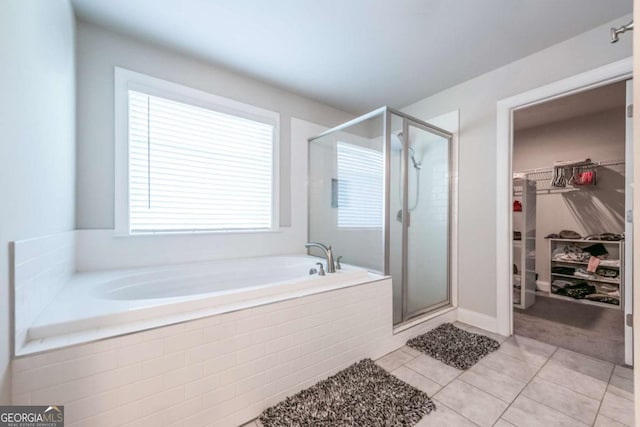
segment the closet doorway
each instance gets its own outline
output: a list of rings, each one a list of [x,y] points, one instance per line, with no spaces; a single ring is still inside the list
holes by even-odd
[[[513,333],[618,364],[632,364],[631,327],[627,326],[625,313],[631,314],[631,223],[628,219],[631,207],[632,138],[627,106],[631,103],[631,80],[623,80],[513,110],[512,120],[512,231],[512,271]]]

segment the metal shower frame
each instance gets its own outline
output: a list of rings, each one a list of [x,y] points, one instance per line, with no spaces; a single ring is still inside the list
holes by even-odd
[[[452,281],[451,260],[452,256],[453,184],[451,177],[454,165],[452,140],[454,134],[388,106],[384,106],[325,131],[308,139],[309,143],[338,131],[346,129],[377,116],[383,115],[383,129],[384,143],[383,147],[384,165],[384,229],[383,233],[384,245],[384,276],[390,276],[390,257],[391,193],[390,189],[391,185],[391,124],[392,114],[402,119],[402,131],[406,138],[405,144],[409,145],[409,127],[413,126],[446,139],[448,144],[448,214],[447,233],[448,237],[447,252],[447,300],[443,302],[409,313],[408,308],[408,252],[409,223],[410,219],[408,203],[408,190],[409,180],[408,176],[409,154],[409,149],[402,150],[401,167],[402,191],[402,289],[402,320],[394,326],[399,326],[417,317],[451,305],[452,301]],[[308,225],[310,222],[310,210],[308,210]]]

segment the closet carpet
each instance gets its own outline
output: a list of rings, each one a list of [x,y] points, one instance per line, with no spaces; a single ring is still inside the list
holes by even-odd
[[[520,335],[558,346],[616,364],[624,364],[624,331],[623,322],[624,316],[623,311],[587,305],[536,295],[536,303],[526,310],[514,309],[514,333]]]

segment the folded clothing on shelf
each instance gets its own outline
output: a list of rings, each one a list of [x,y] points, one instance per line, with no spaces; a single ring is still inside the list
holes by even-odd
[[[559,238],[564,239],[581,239],[581,235],[576,232],[572,230],[561,230],[559,233]]]
[[[602,277],[609,278],[617,278],[619,275],[619,270],[610,268],[603,267],[599,267],[596,271],[596,274]]]
[[[596,292],[596,287],[592,285],[583,282],[572,284],[558,290],[557,294],[561,295],[565,295],[571,297],[575,299],[584,299],[587,295],[592,294]]]
[[[556,279],[551,283],[551,293],[559,295],[571,297],[575,299],[584,299],[617,305],[620,305],[620,292],[617,286],[604,283],[592,285],[585,282],[572,282],[572,281]]]
[[[593,256],[599,256],[608,255],[608,252],[605,247],[602,243],[596,243],[596,244],[583,248],[583,251],[588,253]]]
[[[612,233],[603,233],[601,234],[591,235],[584,237],[584,240],[591,240],[612,241],[617,241],[624,240],[624,233],[620,234]]]
[[[573,274],[574,276],[585,279],[597,279],[597,275],[582,268],[577,268]]]
[[[570,243],[562,247],[558,247],[553,250],[551,261],[568,262],[587,262],[594,256],[598,258],[600,267],[620,267],[620,259],[607,259],[609,254],[603,244],[599,243],[583,248],[574,243]]]
[[[552,254],[552,260],[557,261],[582,262],[586,262],[592,255],[586,252],[579,246],[573,243],[570,243],[563,247],[559,247],[555,249]]]
[[[609,295],[597,293],[593,293],[595,294],[590,294],[586,296],[584,298],[593,301],[595,301],[612,304],[617,305],[621,304],[620,303],[619,297],[620,296],[616,297]]]
[[[596,288],[596,293],[611,296],[618,297],[620,296],[620,292],[618,286],[610,284],[605,283],[601,283],[599,284],[595,284]]]
[[[602,267],[620,267],[620,260],[618,259],[610,259],[612,260],[606,259],[601,259],[599,266]]]
[[[552,266],[551,272],[555,274],[569,275],[573,276],[576,271],[576,269],[571,267],[558,266],[554,266],[553,268]]]
[[[574,283],[569,281],[563,280],[559,280],[559,279],[553,281],[551,287],[551,292],[553,293],[560,294],[564,294],[564,289],[569,286],[573,285]]]

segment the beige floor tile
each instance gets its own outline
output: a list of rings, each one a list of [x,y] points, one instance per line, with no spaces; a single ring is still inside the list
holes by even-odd
[[[599,400],[593,399],[546,380],[536,377],[527,385],[522,394],[536,401],[590,425],[594,422],[597,414],[600,402]]]
[[[514,425],[505,420],[501,418],[494,424],[494,427],[514,427]]]
[[[434,399],[434,402],[436,406],[436,410],[425,416],[413,427],[476,427],[477,425],[438,401]]]
[[[630,427],[634,425],[634,414],[633,401],[624,398],[611,393],[612,392],[607,391],[602,402],[600,409],[600,414]]]
[[[463,372],[462,371],[447,365],[437,360],[425,355],[421,355],[406,363],[406,366],[433,381],[443,386],[446,385]]]
[[[544,379],[569,389],[575,392],[580,393],[597,400],[601,400],[606,390],[607,386],[606,382],[570,369],[559,364],[553,361],[550,361],[544,365],[538,373],[537,377]]]
[[[633,401],[634,399],[633,395],[634,389],[632,380],[616,375],[615,370],[608,385],[607,391],[608,391],[616,395]]]
[[[499,351],[506,353],[512,356],[527,362],[538,367],[542,366],[557,349],[557,347],[528,338],[517,336],[512,336],[502,343]]]
[[[405,345],[405,346],[401,348],[401,350],[410,355],[414,357],[417,357],[424,354],[425,353],[420,352],[420,351]]]
[[[526,386],[526,382],[519,380],[495,370],[485,365],[477,364],[462,374],[459,379],[480,389],[508,403],[512,402],[522,390]]]
[[[505,353],[497,351],[486,356],[479,361],[477,365],[482,365],[487,366],[508,376],[527,382],[536,374],[539,368]]]
[[[413,359],[414,357],[403,351],[399,349],[384,356],[375,361],[378,365],[389,372],[391,372],[396,369]]]
[[[251,422],[242,425],[241,427],[257,427],[257,425],[255,421],[249,421]]]
[[[475,327],[472,326],[467,329],[468,332],[470,332],[486,336],[495,340],[501,343],[508,339],[508,337],[491,332]]]
[[[435,396],[437,400],[472,421],[481,426],[492,426],[499,419],[501,415],[508,406],[508,404],[495,397],[472,386],[460,380],[456,379],[446,386]]]
[[[614,420],[601,414],[599,414],[596,419],[596,421],[594,425],[594,427],[625,427],[625,425]]]
[[[617,365],[616,365],[614,369],[614,375],[616,375],[622,377],[626,379],[633,380],[633,369],[625,366]]]
[[[524,396],[520,395],[503,415],[503,418],[517,427],[568,427],[570,426],[583,427],[587,424],[583,423],[549,407],[539,403]]]
[[[442,386],[432,381],[415,371],[414,371],[406,366],[402,366],[391,373],[399,379],[424,392],[430,397],[436,394],[442,387]]]
[[[592,358],[572,351],[560,348],[553,355],[550,360],[560,364],[568,368],[604,381],[608,382],[614,367],[613,364]]]

